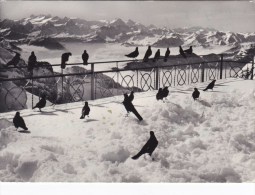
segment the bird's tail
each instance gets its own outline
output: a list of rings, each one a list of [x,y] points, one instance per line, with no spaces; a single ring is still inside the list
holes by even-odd
[[[206,88],[202,91],[207,91],[207,88]]]
[[[34,107],[31,108],[34,109],[38,106],[34,106]]]
[[[139,120],[142,121],[143,119],[139,113],[138,113],[136,109],[132,110],[132,111]]]
[[[142,154],[143,153],[139,153],[135,155],[136,156],[130,157],[134,160],[135,160],[139,158]]]

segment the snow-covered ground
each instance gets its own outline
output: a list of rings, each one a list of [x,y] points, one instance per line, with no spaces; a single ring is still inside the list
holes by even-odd
[[[254,119],[255,99],[255,81],[237,79],[217,80],[214,91],[203,92],[202,89],[209,83],[196,84],[201,93],[200,101],[193,101],[191,96],[194,86],[187,86],[170,89],[168,100],[164,103],[155,99],[156,91],[135,94],[134,105],[145,120],[139,123],[133,114],[125,117],[126,112],[122,103],[124,97],[121,96],[89,101],[91,111],[90,118],[83,120],[79,119],[84,102],[74,103],[45,108],[42,113],[28,109],[20,111],[31,133],[17,133],[11,122],[15,112],[4,113],[0,114],[0,181],[55,181],[106,182],[255,182],[255,123]],[[155,159],[154,161],[147,155],[140,157],[137,161],[130,158],[139,151],[148,138],[150,130],[154,131],[159,143],[153,155]]]

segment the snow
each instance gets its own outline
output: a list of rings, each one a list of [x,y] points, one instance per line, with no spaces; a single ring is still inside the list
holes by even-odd
[[[228,79],[216,81],[214,91],[203,92],[202,89],[209,83],[204,83],[188,86],[170,88],[170,94],[165,102],[155,100],[156,91],[135,93],[134,105],[145,120],[140,123],[133,114],[125,117],[126,112],[122,104],[123,96],[117,96],[88,102],[91,109],[90,117],[84,120],[79,119],[84,102],[80,102],[44,108],[42,113],[28,109],[20,111],[31,133],[25,134],[16,132],[11,122],[15,112],[4,113],[0,114],[0,181],[18,181],[43,182],[47,181],[108,182],[255,182],[255,132],[254,127],[255,89],[254,80]],[[152,129],[160,143],[153,154],[155,162],[147,155],[141,157],[137,160],[132,160],[131,156],[136,154],[147,140]],[[200,101],[193,101],[191,96],[194,86],[200,90]]]

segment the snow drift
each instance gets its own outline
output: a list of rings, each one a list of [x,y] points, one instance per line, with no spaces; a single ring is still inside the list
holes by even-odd
[[[214,91],[203,92],[202,89],[209,83],[195,84],[201,93],[200,101],[193,101],[191,94],[195,86],[190,86],[171,88],[168,100],[164,103],[155,99],[156,91],[135,94],[134,105],[145,120],[140,123],[131,113],[127,118],[122,102],[124,97],[118,96],[93,101],[89,101],[91,111],[90,118],[83,120],[79,119],[83,103],[72,103],[53,107],[48,107],[41,113],[27,109],[21,112],[31,133],[17,133],[11,122],[15,112],[0,114],[0,181],[13,181],[48,182],[52,181],[85,182],[255,182],[255,134],[254,127],[255,89],[254,80],[229,79],[216,82]],[[137,153],[148,139],[151,129],[160,143],[153,154],[154,162],[148,155],[142,156],[137,160],[132,160],[131,156]]]

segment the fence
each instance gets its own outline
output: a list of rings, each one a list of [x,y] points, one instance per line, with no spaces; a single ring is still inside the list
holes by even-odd
[[[80,63],[68,64],[68,68],[59,72],[53,72],[53,67],[60,67],[60,64],[51,65],[46,63],[41,63],[33,70],[33,74],[30,75],[26,72],[27,66],[1,68],[1,72],[5,71],[8,76],[13,75],[9,78],[0,78],[0,97],[1,107],[0,112],[12,110],[16,110],[33,107],[35,103],[43,92],[52,105],[62,103],[74,102],[91,99],[92,100],[100,98],[118,95],[122,94],[131,90],[138,92],[142,91],[155,90],[165,86],[172,86],[170,87],[192,84],[231,77],[239,77],[253,79],[254,58],[249,62],[224,60],[222,54],[218,60],[191,62],[185,60],[186,63],[171,64],[170,62],[162,63],[161,61],[144,63],[140,60],[127,60],[119,61],[97,62],[90,63],[87,67]],[[101,67],[102,64],[110,64],[113,68],[105,70],[95,70],[95,67]],[[75,65],[81,65],[89,70],[76,66],[71,68],[69,67]],[[127,64],[127,67],[119,67],[123,63]],[[13,71],[15,69],[19,70]]]

